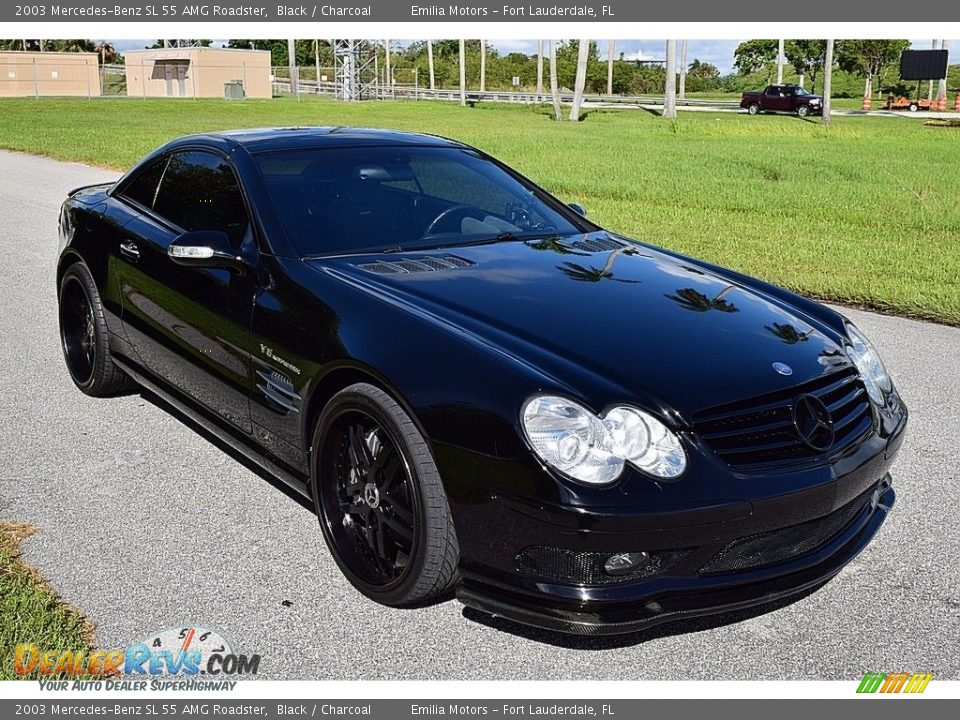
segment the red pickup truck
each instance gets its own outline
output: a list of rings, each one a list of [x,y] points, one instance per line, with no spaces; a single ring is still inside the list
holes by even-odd
[[[740,107],[746,109],[752,116],[762,112],[783,112],[796,114],[802,117],[812,114],[822,114],[823,106],[823,100],[821,96],[814,95],[806,91],[803,87],[796,85],[768,85],[763,92],[743,92]]]

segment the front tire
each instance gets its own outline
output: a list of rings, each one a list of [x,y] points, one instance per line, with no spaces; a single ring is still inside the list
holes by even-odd
[[[422,603],[445,593],[456,581],[459,549],[447,499],[429,447],[413,421],[389,395],[372,385],[358,382],[335,394],[320,414],[313,437],[312,494],[325,539],[337,565],[350,582],[367,597],[387,606],[402,607]]]
[[[98,397],[114,395],[128,390],[133,387],[133,382],[113,362],[109,345],[109,334],[98,290],[88,268],[81,262],[76,262],[66,270],[61,280],[58,297],[60,338],[65,361],[71,378],[76,386],[87,395]]]
[[[809,115],[809,108],[806,106],[801,106],[797,108],[797,113],[799,117],[804,118]]]

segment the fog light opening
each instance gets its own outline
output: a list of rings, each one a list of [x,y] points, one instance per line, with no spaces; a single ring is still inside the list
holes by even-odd
[[[650,555],[646,552],[626,552],[624,553],[617,553],[609,556],[604,563],[604,570],[608,575],[615,576],[620,576],[630,574],[644,568],[650,561]]]

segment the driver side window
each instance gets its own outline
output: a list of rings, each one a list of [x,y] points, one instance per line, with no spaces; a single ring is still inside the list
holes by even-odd
[[[172,154],[157,193],[153,208],[156,213],[186,231],[201,230],[220,230],[228,235],[233,244],[240,246],[249,225],[249,221],[240,188],[232,169],[225,159],[213,153],[201,151],[187,151]]]

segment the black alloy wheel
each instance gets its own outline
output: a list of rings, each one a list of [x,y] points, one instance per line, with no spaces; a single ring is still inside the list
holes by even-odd
[[[314,466],[313,487],[315,503],[327,543],[342,572],[361,592],[383,604],[398,606],[417,603],[446,591],[455,579],[458,548],[446,498],[427,444],[403,410],[383,390],[359,383],[337,394],[326,406],[318,423],[314,447],[319,449]]]
[[[99,397],[112,395],[129,390],[134,384],[113,362],[109,342],[109,333],[96,285],[87,267],[80,261],[70,266],[63,274],[60,284],[58,313],[61,343],[65,361],[71,378],[76,386],[85,394]]]

